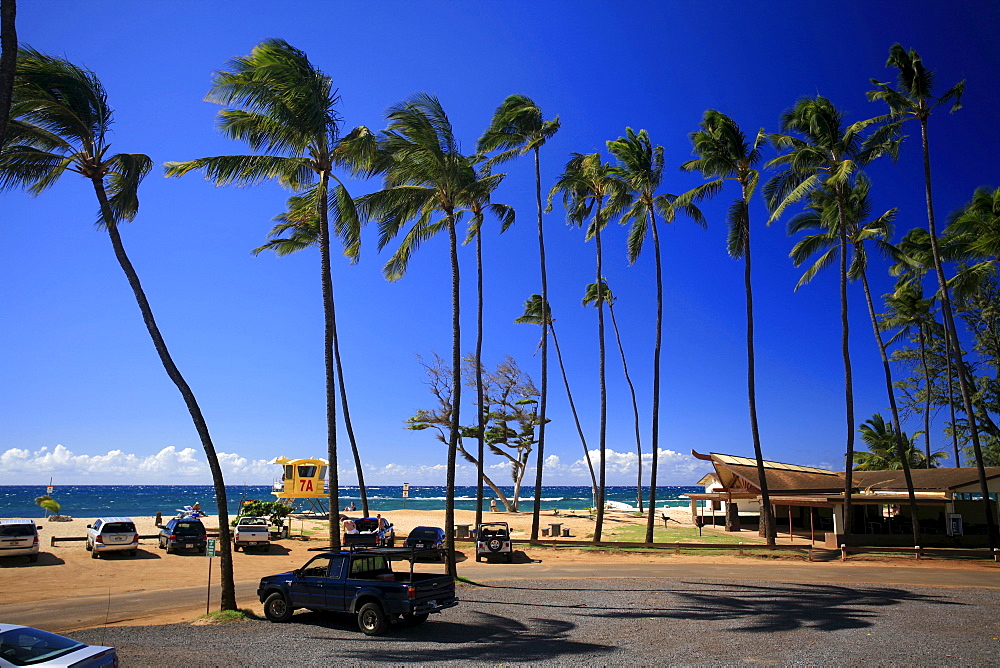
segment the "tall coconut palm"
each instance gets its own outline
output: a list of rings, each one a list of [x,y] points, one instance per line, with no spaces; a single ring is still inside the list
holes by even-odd
[[[813,191],[823,186],[831,193],[840,249],[840,292],[843,360],[845,381],[846,438],[844,523],[845,539],[851,534],[851,519],[852,469],[855,429],[852,370],[850,357],[847,288],[847,239],[848,227],[846,199],[851,177],[857,169],[885,152],[895,156],[898,149],[897,128],[893,125],[880,126],[866,138],[862,133],[878,122],[878,118],[861,121],[845,127],[844,114],[822,95],[815,98],[803,98],[782,115],[781,128],[783,133],[793,132],[800,136],[788,134],[775,134],[770,137],[776,148],[787,152],[770,161],[767,166],[773,168],[783,168],[765,184],[765,198],[772,213],[770,221],[778,219],[788,206],[800,201]]]
[[[16,73],[17,53],[18,49],[16,29],[16,5],[15,0],[0,0],[0,146],[4,145],[10,112],[14,80]]]
[[[756,403],[756,389],[753,302],[751,271],[751,245],[749,203],[756,190],[759,179],[758,163],[761,157],[761,147],[766,141],[766,133],[761,128],[752,142],[748,141],[742,130],[731,117],[710,108],[704,114],[700,130],[690,134],[696,159],[684,163],[680,168],[687,171],[698,171],[712,180],[690,192],[695,198],[710,197],[720,191],[726,180],[735,181],[740,187],[740,197],[730,205],[728,216],[728,250],[731,257],[744,259],[744,284],[746,297],[747,381],[750,423],[761,493],[762,531],[769,545],[775,544],[776,532],[760,439]]]
[[[113,111],[107,102],[106,92],[96,74],[60,58],[49,56],[29,48],[22,48],[19,53],[12,108],[13,117],[19,128],[14,142],[9,141],[0,153],[0,189],[22,187],[35,196],[53,186],[65,172],[77,173],[90,182],[99,204],[98,226],[108,233],[115,255],[129,283],[154,346],[168,376],[178,389],[189,412],[204,449],[212,476],[219,516],[223,610],[235,610],[236,604],[226,492],[222,470],[204,417],[193,393],[170,355],[138,277],[122,243],[118,224],[134,220],[138,210],[138,187],[152,166],[151,158],[142,154],[112,153],[107,135],[111,127]]]
[[[319,247],[320,227],[317,199],[319,188],[314,186],[303,194],[290,197],[288,201],[288,210],[274,219],[279,222],[271,231],[265,244],[251,251],[255,255],[268,250],[279,256],[284,256],[312,247]],[[330,191],[328,203],[332,210],[338,234],[344,244],[344,254],[354,263],[359,259],[360,241],[357,212],[353,201],[344,185],[338,182]],[[330,299],[333,356],[344,419],[344,426],[350,442],[357,472],[363,515],[368,516],[369,512],[366,486],[364,481],[362,464],[350,415],[337,327],[335,297],[331,290]]]
[[[898,69],[897,83],[895,88],[888,82],[871,80],[876,89],[868,92],[868,99],[885,101],[893,116],[904,119],[916,119],[920,124],[926,205],[928,218],[928,229],[935,273],[937,278],[942,312],[950,340],[949,351],[958,372],[959,386],[970,432],[987,522],[990,547],[998,547],[997,527],[991,505],[977,426],[972,401],[972,393],[964,371],[965,367],[943,267],[943,254],[939,244],[933,200],[928,131],[928,119],[939,106],[951,103],[951,113],[961,108],[961,98],[965,88],[965,80],[958,82],[940,96],[935,96],[933,90],[933,72],[925,67],[918,53],[913,48],[908,51],[897,43],[892,46],[885,66]]]
[[[651,443],[650,492],[645,541],[652,542],[655,523],[655,509],[659,452],[659,415],[661,376],[660,358],[662,339],[663,301],[662,256],[657,215],[666,223],[674,222],[678,208],[704,227],[704,220],[699,210],[693,204],[675,205],[675,196],[657,193],[662,183],[663,149],[659,146],[653,147],[646,131],[641,129],[637,134],[630,128],[626,128],[626,136],[607,142],[608,151],[618,160],[618,172],[628,191],[628,203],[623,215],[623,222],[629,223],[628,254],[630,263],[636,262],[648,235],[653,239],[656,283],[657,289],[656,318],[652,370],[653,377],[651,417]]]
[[[883,330],[899,330],[885,343],[890,346],[905,336],[915,337],[918,343],[921,363],[924,374],[925,402],[923,414],[924,424],[925,461],[930,462],[931,450],[930,427],[931,395],[931,377],[927,354],[928,341],[937,334],[939,328],[933,313],[933,299],[924,299],[918,286],[900,286],[894,293],[885,296],[885,303],[889,311],[880,317],[879,327]],[[958,462],[956,445],[956,466]]]
[[[602,278],[600,282],[587,285],[582,302],[584,306],[592,305],[596,307],[600,302],[607,305],[622,363],[624,376],[630,391],[633,413],[634,430],[637,453],[637,505],[639,512],[643,513],[642,474],[642,459],[639,411],[635,388],[630,376],[620,332],[614,310],[614,305],[617,300],[607,284],[606,279]]]
[[[596,280],[600,281],[603,274],[603,256],[601,233],[607,222],[617,216],[627,202],[627,193],[625,185],[618,177],[618,171],[603,161],[599,153],[583,154],[574,153],[550,191],[549,206],[554,195],[561,192],[568,223],[581,227],[586,223],[585,240],[594,239],[596,259]],[[600,401],[599,424],[599,447],[600,455],[597,515],[593,542],[601,542],[605,506],[606,468],[607,395],[606,380],[604,305],[600,301],[597,307],[598,315],[599,383]]]
[[[537,226],[540,272],[541,303],[547,308],[549,304],[543,224],[543,213],[540,168],[540,149],[560,128],[559,116],[546,121],[539,106],[529,97],[517,93],[507,97],[495,111],[490,127],[478,142],[477,153],[500,152],[491,158],[490,164],[498,164],[531,152],[534,158],[537,214]],[[535,498],[530,540],[537,540],[539,532],[545,441],[545,426],[547,421],[548,363],[548,337],[542,336],[539,412],[540,421],[537,445],[536,461]]]
[[[421,243],[442,230],[448,233],[452,282],[452,409],[448,439],[445,525],[449,528],[447,539],[449,573],[456,574],[453,531],[456,456],[459,436],[461,391],[460,275],[458,257],[457,214],[478,191],[475,170],[471,160],[461,153],[450,122],[438,99],[422,92],[390,108],[387,114],[388,126],[378,137],[379,150],[386,160],[383,189],[360,198],[359,203],[367,218],[378,220],[380,250],[399,235],[406,224],[413,223],[382,270],[389,281],[399,280],[405,273],[411,256]]]
[[[315,192],[312,198],[318,220],[317,244],[321,261],[320,273],[325,328],[324,355],[327,427],[327,451],[329,462],[329,539],[333,550],[340,546],[339,509],[339,477],[337,457],[337,375],[343,376],[334,352],[340,347],[336,322],[330,254],[330,199],[331,179],[339,183],[332,171],[337,167],[353,167],[340,134],[340,119],[334,108],[340,99],[331,78],[315,67],[304,52],[279,39],[269,39],[256,46],[248,56],[233,58],[226,69],[216,72],[206,100],[229,107],[219,112],[219,130],[229,138],[244,141],[253,151],[264,151],[271,154],[228,155],[165,163],[166,176],[179,177],[193,171],[201,171],[217,185],[250,185],[273,179],[282,185],[300,191],[314,184]],[[337,219],[335,223],[347,246],[354,245],[357,233],[350,219]],[[360,144],[370,137],[364,128],[352,132],[349,138]],[[358,467],[359,484],[363,490],[363,472]],[[352,436],[352,448],[358,461],[357,447]]]
[[[887,423],[881,414],[876,413],[860,427],[861,437],[868,451],[855,453],[854,469],[862,471],[899,470],[905,467],[912,469],[916,467],[935,468],[936,462],[945,456],[941,453],[934,453],[930,459],[924,457],[915,443],[918,433],[911,437],[904,433],[898,435],[893,426]],[[900,441],[905,444],[901,458],[899,445]]]
[[[504,178],[506,174],[492,174],[489,164],[483,164],[478,167],[474,184],[468,189],[467,208],[472,217],[465,243],[475,240],[477,276],[477,326],[475,360],[475,380],[477,396],[477,413],[478,417],[477,434],[477,499],[475,519],[476,527],[482,522],[483,491],[486,423],[487,413],[483,409],[486,398],[483,378],[482,353],[484,331],[483,322],[484,299],[483,294],[483,273],[482,230],[487,210],[497,217],[501,223],[501,233],[506,231],[515,221],[515,210],[510,206],[491,202],[492,193]]]
[[[543,331],[543,337],[551,335],[568,400],[575,426],[583,448],[584,458],[587,464],[592,484],[592,500],[596,507],[598,486],[589,449],[572,394],[565,366],[559,345],[554,324],[555,320],[550,307],[543,310],[547,315],[547,326]],[[543,325],[543,311],[541,296],[535,293],[525,303],[525,310],[523,315],[517,318],[514,323]]]
[[[830,265],[837,254],[850,251],[851,259],[846,278],[861,280],[876,342],[882,363],[886,390],[890,406],[894,433],[899,435],[898,452],[904,475],[912,518],[917,516],[915,493],[908,461],[904,454],[907,444],[903,437],[889,360],[876,313],[867,276],[868,255],[865,245],[874,244],[883,255],[892,251],[887,241],[891,232],[896,210],[892,209],[874,219],[870,219],[870,181],[860,172],[852,182],[847,184],[847,191],[842,200],[845,210],[847,249],[840,247],[841,231],[838,226],[841,218],[835,197],[826,187],[810,193],[811,204],[809,210],[794,217],[789,224],[789,234],[810,230],[816,231],[797,242],[790,254],[796,266],[802,265],[811,255],[819,253],[819,257],[802,276],[796,288],[808,282],[823,268]],[[919,523],[912,522],[914,546],[920,544]]]
[[[955,296],[961,300],[966,298],[979,287],[984,277],[995,275],[1000,265],[1000,188],[981,187],[976,189],[972,199],[949,216],[946,231],[947,247],[944,251],[947,259],[956,260],[967,264],[958,273],[954,280]]]

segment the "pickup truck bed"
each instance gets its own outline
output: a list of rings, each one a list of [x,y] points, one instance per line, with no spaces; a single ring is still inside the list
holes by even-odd
[[[416,558],[429,556],[423,552],[406,548],[372,548],[357,552],[330,552],[319,554],[298,570],[262,578],[257,592],[267,618],[276,622],[288,621],[296,608],[341,612],[356,615],[360,629],[368,635],[378,635],[385,632],[392,623],[411,625],[422,623],[429,615],[458,604],[452,576],[412,572],[412,563]],[[405,559],[410,565],[410,572],[392,572],[391,562]]]
[[[242,548],[246,551],[251,548],[267,552],[270,548],[270,534],[267,520],[263,518],[242,518],[235,527],[233,534],[234,552]]]

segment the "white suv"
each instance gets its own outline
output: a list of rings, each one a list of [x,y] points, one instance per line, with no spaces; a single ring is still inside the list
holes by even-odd
[[[9,556],[27,556],[31,563],[37,562],[39,550],[39,539],[37,531],[41,527],[36,527],[34,521],[29,519],[1,519],[0,524],[0,557]]]
[[[139,537],[135,526],[132,520],[126,517],[107,517],[98,519],[92,524],[87,526],[86,549],[91,552],[92,558],[99,558],[101,553],[112,551],[128,551],[130,556],[136,556],[138,547]]]

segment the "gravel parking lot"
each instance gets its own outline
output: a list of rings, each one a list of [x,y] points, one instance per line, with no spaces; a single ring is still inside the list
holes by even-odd
[[[385,637],[364,637],[351,617],[300,611],[287,625],[260,621],[220,626],[173,625],[92,629],[72,634],[84,642],[118,646],[123,666],[327,666],[333,664],[398,663],[652,665],[926,665],[971,666],[1000,665],[1000,591],[863,585],[811,585],[691,579],[592,579],[588,580],[496,581],[486,586],[460,586],[461,605],[433,616],[419,628],[393,628]]]

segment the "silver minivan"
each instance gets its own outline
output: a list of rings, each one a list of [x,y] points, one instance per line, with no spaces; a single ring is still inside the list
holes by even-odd
[[[98,519],[92,524],[87,525],[86,549],[91,552],[92,558],[99,558],[100,554],[112,551],[128,551],[129,555],[134,557],[137,553],[139,538],[134,522],[129,517],[107,517]]]
[[[33,520],[27,519],[0,519],[0,557],[13,556],[27,556],[31,563],[37,562],[39,550],[39,539],[37,531],[41,528],[36,526]]]

